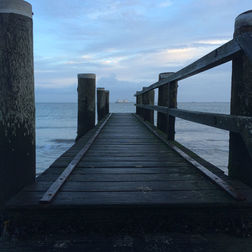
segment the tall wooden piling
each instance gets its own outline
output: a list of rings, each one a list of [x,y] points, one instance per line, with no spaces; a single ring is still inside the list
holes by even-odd
[[[104,88],[97,88],[97,107],[98,121],[102,120],[106,115],[106,92]]]
[[[105,90],[105,115],[108,115],[110,112],[109,104],[110,104],[109,94],[110,94],[108,90]]]
[[[233,115],[252,116],[252,65],[245,54],[243,52],[239,54],[234,56],[232,66],[232,74],[231,109],[231,114]],[[239,179],[248,184],[252,186],[252,161],[245,143],[240,133],[230,133],[229,152],[229,174],[231,177]],[[246,32],[252,32],[252,10],[247,12],[243,13],[237,17],[235,23],[235,27],[234,38],[236,38],[242,34]]]
[[[158,106],[162,106],[169,107],[169,84],[167,84],[158,88]],[[167,133],[168,125],[168,115],[158,112],[157,117],[157,128],[166,133]],[[160,81],[168,77],[174,73],[171,72],[168,72],[164,73],[160,73],[159,76],[159,81]]]
[[[78,74],[78,122],[77,139],[78,139],[86,133],[86,132],[95,127],[95,99],[96,79],[96,75],[94,74]]]
[[[154,90],[150,90],[152,91],[148,91],[148,92],[143,94],[142,97],[142,103],[146,105],[154,105],[154,97],[155,95]],[[144,120],[148,121],[153,124],[154,124],[154,112],[153,110],[143,109],[143,116]],[[145,87],[142,89],[145,90]]]
[[[0,77],[0,166],[0,207],[3,206],[4,202],[26,185],[34,182],[35,178],[35,115],[34,92],[34,75],[33,52],[33,32],[32,7],[29,3],[19,0],[1,0],[0,5]]]

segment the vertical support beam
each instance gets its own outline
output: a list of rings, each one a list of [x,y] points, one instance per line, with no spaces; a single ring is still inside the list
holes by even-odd
[[[77,139],[78,139],[91,129],[95,127],[95,99],[96,79],[96,75],[94,74],[78,74],[78,122]]]
[[[28,3],[24,1],[12,0],[1,0],[0,5],[0,100],[0,208],[12,196],[25,186],[34,182],[36,169],[35,164],[35,113],[34,90],[34,74],[33,51],[33,33],[32,6]]]
[[[139,103],[139,99],[138,90],[136,93],[136,105],[140,104]],[[139,113],[140,110],[141,109],[136,106],[136,114],[139,115],[140,115],[140,111]]]
[[[142,95],[138,95],[138,101],[139,103],[137,104],[143,104],[143,95],[141,94]],[[139,117],[140,115],[143,119],[143,109],[141,108],[139,108],[138,113],[139,111]]]
[[[154,97],[155,95],[154,90],[152,90],[148,92],[143,94],[142,97],[142,103],[148,105],[154,105]],[[143,116],[144,120],[149,121],[150,123],[154,124],[154,111],[152,110],[143,109]],[[145,87],[144,87],[143,90],[147,88]]]
[[[106,92],[104,88],[97,88],[97,110],[98,118],[98,122],[102,120],[106,115]]]
[[[162,106],[169,107],[169,84],[167,84],[158,88],[158,106]],[[167,133],[168,119],[168,115],[158,112],[157,117],[157,128],[166,133]],[[165,73],[160,73],[159,76],[159,81],[160,81],[168,77],[173,74],[172,72],[169,72]]]
[[[109,91],[107,90],[105,90],[105,116],[106,116],[110,113],[109,102]]]
[[[171,108],[177,108],[177,96],[178,82],[176,81],[172,81],[174,82],[169,83],[169,93],[168,100],[169,102],[168,107]],[[167,132],[167,136],[168,140],[174,141],[175,139],[175,117],[168,115]]]
[[[233,115],[252,116],[252,65],[249,61],[245,54],[243,52],[233,58],[232,67],[232,78],[231,101],[231,114]],[[240,134],[230,132],[229,151],[229,174],[231,177],[239,179],[248,184],[252,186],[252,161],[249,155],[248,151],[242,138]],[[243,33],[248,31],[252,31],[252,11],[248,11],[250,12],[243,13],[237,17],[235,23],[235,27],[234,38],[239,35]]]
[[[142,95],[140,94],[141,95],[137,94],[140,92],[137,92],[136,95],[136,104],[143,104],[142,101]],[[142,113],[143,109],[142,108],[136,107],[136,114],[142,117],[143,117],[143,111]]]

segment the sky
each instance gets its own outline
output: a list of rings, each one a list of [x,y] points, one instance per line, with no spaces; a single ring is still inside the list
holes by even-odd
[[[251,9],[251,0],[60,0],[26,0],[33,5],[35,77],[36,102],[77,102],[77,73],[96,73],[96,87],[104,87],[110,91],[110,100],[125,99],[135,101],[134,94],[144,86],[148,86],[157,81],[160,72],[175,72],[196,60],[232,39],[235,19],[240,13]],[[227,63],[221,66],[179,82],[178,97],[179,102],[230,101],[231,75],[231,63]]]

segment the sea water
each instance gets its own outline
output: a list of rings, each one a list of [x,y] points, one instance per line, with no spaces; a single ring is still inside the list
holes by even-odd
[[[77,104],[73,103],[38,103],[36,106],[36,156],[37,173],[39,174],[49,167],[52,162],[74,144],[74,140],[77,132]],[[176,140],[184,145],[202,157],[226,172],[227,172],[228,152],[228,145],[229,135],[228,131],[221,130],[176,118]],[[181,109],[228,114],[230,105],[227,103],[199,103],[179,103],[178,106]],[[135,113],[135,108],[134,103],[110,103],[110,112],[115,113]]]

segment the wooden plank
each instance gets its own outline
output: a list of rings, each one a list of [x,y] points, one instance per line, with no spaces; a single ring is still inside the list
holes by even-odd
[[[96,167],[113,168],[111,167],[120,168],[124,168],[122,167],[128,168],[132,167],[132,168],[151,167],[181,167],[188,166],[188,164],[182,161],[178,162],[175,160],[173,161],[165,161],[161,162],[155,161],[145,162],[141,161],[129,162],[121,162],[123,161],[113,162],[114,161],[95,162],[81,161],[78,165],[78,167],[85,167],[89,168]],[[53,166],[56,167],[58,166]]]
[[[200,174],[193,174],[193,172],[183,173],[177,172],[179,173],[161,174],[108,174],[81,174],[78,172],[74,172],[68,179],[68,181],[89,182],[136,182],[141,181],[139,182],[146,181],[168,181],[175,180],[177,181],[194,180],[200,179],[199,175]],[[40,177],[38,181],[54,181],[57,176],[59,175],[48,174],[48,176],[46,176]]]
[[[179,173],[184,174],[199,174],[195,171],[194,167],[187,166],[181,167],[171,167],[167,168],[163,167],[147,168],[82,168],[80,167],[76,168],[74,174],[84,175],[91,174],[107,174],[111,175],[114,174],[118,175],[131,174],[171,174],[175,174]],[[44,174],[45,175],[58,175],[65,169],[63,168],[52,168],[47,170]]]
[[[91,147],[92,150],[90,152],[94,150],[98,150],[96,151],[100,152],[104,151],[105,152],[112,151],[116,152],[129,153],[142,153],[149,152],[153,151],[154,153],[157,152],[167,152],[172,151],[168,148],[162,143],[158,144],[160,145],[154,144],[156,145],[148,144],[141,144],[137,145],[133,144],[119,144],[109,145],[107,142],[106,144],[102,144],[96,145]]]
[[[155,192],[151,191],[131,192],[90,192],[86,193],[80,192],[60,192],[51,204],[47,206],[47,209],[51,208],[52,209],[57,208],[61,209],[66,208],[81,208],[85,209],[89,207],[95,208],[108,207],[118,208],[127,207],[127,208],[134,207],[153,207],[182,208],[217,207],[238,207],[234,200],[227,195],[224,191],[212,190],[197,190],[193,191],[167,191]],[[18,207],[18,209],[27,208],[35,209],[36,207],[41,208],[39,201],[44,192],[25,192],[23,191],[14,198],[10,200],[7,207],[10,209]],[[245,206],[251,204],[251,201],[246,204],[242,204]]]
[[[151,161],[105,161],[87,161],[83,160],[79,162],[78,167],[85,167],[89,168],[96,167],[106,167],[111,168],[109,167],[121,168],[126,167],[124,168],[137,167],[170,167],[187,166],[188,164],[184,162],[182,161],[184,160],[172,159],[174,160],[160,161],[155,161],[157,160]],[[54,168],[60,167],[59,168],[65,167],[69,164],[69,160],[62,160],[51,166],[49,167]]]
[[[62,173],[57,179],[50,187],[40,200],[40,203],[48,203],[53,200],[53,199],[58,192],[59,190],[68,178],[73,171],[74,169],[80,161],[83,156],[84,156],[91,146],[101,131],[103,127],[104,127],[111,116],[111,113],[104,121],[100,126],[95,133],[91,138],[86,144],[74,158]]]
[[[231,202],[230,198],[226,197],[224,193],[220,191],[212,190],[197,191],[187,191],[147,192],[144,191],[142,192],[90,192],[84,194],[80,192],[73,193],[65,192],[60,192],[57,198],[53,204],[58,205],[63,205],[67,204],[76,205],[80,205],[114,206],[129,206],[127,205],[136,206],[150,206],[157,205],[176,206],[195,205],[199,204],[201,205],[206,204],[213,203],[217,205],[225,205]]]
[[[89,157],[85,157],[85,160],[82,160],[82,162],[104,162],[105,159],[105,162],[113,161],[114,162],[154,162],[158,160],[159,161],[167,161],[171,160],[174,162],[178,162],[182,163],[183,161],[180,156],[176,157],[172,156],[173,155],[165,156],[149,156],[135,157],[131,156],[125,157],[117,157],[113,156],[99,155],[101,156]]]
[[[145,181],[141,182],[79,182],[69,181],[63,185],[61,191],[64,192],[132,192],[165,191],[180,191],[203,190],[221,190],[214,185],[205,181],[201,181],[195,180],[197,181],[188,180],[190,181],[169,181],[169,183],[161,181],[157,182],[149,182]],[[40,182],[27,187],[26,187],[24,191],[29,192],[44,192],[50,187],[51,183],[49,182]]]
[[[191,157],[176,146],[169,142],[152,129],[152,127],[145,122],[140,119],[137,115],[135,115],[149,130],[161,140],[174,150],[189,163],[191,164],[201,172],[213,182],[217,184],[220,187],[227,193],[235,199],[239,201],[243,201],[246,200],[245,196],[243,195],[237,190],[232,186],[232,184],[225,181],[221,178],[215,174],[210,171],[205,167],[193,159]]]
[[[190,121],[221,129],[230,131],[240,133],[244,131],[248,125],[252,125],[252,117],[221,114],[194,111],[190,111],[178,109],[171,109],[164,107],[159,106],[141,105],[142,108],[143,106],[147,109],[153,109],[162,113],[169,114],[175,117],[177,117]]]
[[[172,154],[166,155],[151,155],[145,156],[147,155],[137,156],[130,155],[126,156],[121,156],[123,155],[118,156],[112,155],[114,156],[101,154],[99,155],[93,156],[89,156],[91,155],[85,157],[85,161],[91,162],[95,162],[95,161],[99,162],[101,161],[103,162],[106,158],[106,161],[149,161],[155,161],[157,160],[162,161],[166,161],[170,159],[174,160],[175,161],[181,161],[181,157],[173,157]]]
[[[231,40],[208,54],[204,56],[198,60],[170,76],[151,85],[143,91],[138,91],[137,95],[140,95],[150,91],[154,89],[169,83],[173,81],[178,81],[189,77],[214,67],[227,62],[231,60],[233,56],[234,55],[241,51],[241,49],[239,45],[236,40]]]
[[[157,139],[135,139],[131,138],[133,139],[110,139],[109,142],[110,145],[117,144],[115,145],[132,144],[143,145],[148,144],[152,144],[152,145],[156,144],[160,144],[160,141]],[[94,144],[99,145],[99,144],[103,145],[108,143],[108,140],[106,139],[97,139],[96,143]]]
[[[148,154],[148,157],[155,157],[164,156],[168,157],[173,155],[174,154],[170,151],[148,151],[145,152],[141,151],[137,151],[131,150],[133,151],[122,152],[115,150],[102,150],[95,152],[91,152],[87,153],[86,157],[108,156],[119,157],[146,157]]]

